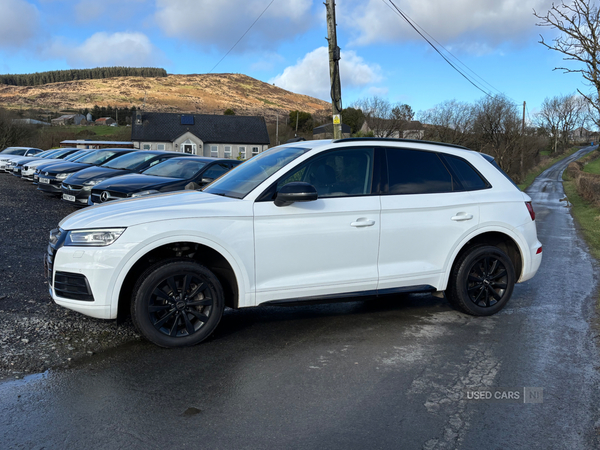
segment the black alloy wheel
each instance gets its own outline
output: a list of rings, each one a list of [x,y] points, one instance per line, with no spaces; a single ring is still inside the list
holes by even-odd
[[[507,255],[499,247],[482,245],[473,247],[459,258],[453,267],[446,295],[453,306],[466,313],[478,316],[485,316],[494,314],[502,309],[510,299],[516,281],[513,263]]]
[[[214,330],[220,321],[224,307],[223,290],[217,277],[207,268],[191,260],[180,260],[159,263],[147,270],[140,278],[134,290],[132,305],[132,318],[137,328],[148,340],[162,347],[175,347],[195,345],[208,337]]]

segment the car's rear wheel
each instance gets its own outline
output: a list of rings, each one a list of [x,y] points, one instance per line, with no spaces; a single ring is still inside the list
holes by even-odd
[[[224,296],[222,287],[216,276],[208,269],[197,262],[181,259],[162,262],[150,267],[139,279],[134,289],[131,310],[133,322],[142,335],[154,344],[164,347],[177,347],[194,345],[209,337],[220,321],[224,308]]]
[[[494,314],[502,309],[508,302],[512,294],[515,282],[515,273],[512,261],[502,250],[494,246],[484,245],[474,247],[463,254],[455,263],[452,270],[446,294],[451,304],[458,309],[468,314],[479,316],[485,316]]]

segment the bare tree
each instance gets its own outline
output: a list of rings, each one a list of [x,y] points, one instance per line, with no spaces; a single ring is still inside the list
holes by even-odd
[[[0,109],[0,151],[9,146],[27,145],[31,145],[28,141],[28,139],[34,130],[31,126],[23,125],[16,122],[13,120],[18,117],[16,114]]]
[[[414,113],[409,105],[398,104],[394,105],[388,101],[378,96],[371,97],[359,100],[352,105],[354,108],[359,109],[363,112],[366,123],[369,129],[366,131],[372,131],[375,137],[382,137],[386,138],[393,137],[402,137],[402,132],[414,117]]]
[[[542,35],[540,43],[549,49],[557,51],[564,55],[563,60],[574,61],[583,64],[579,68],[565,67],[558,67],[554,70],[562,70],[566,73],[580,73],[596,92],[592,94],[588,94],[578,91],[600,115],[600,104],[598,100],[600,93],[600,10],[593,0],[574,0],[566,4],[563,0],[560,4],[554,4],[546,14],[539,14],[534,10],[534,14],[540,21],[537,26],[554,28],[560,32],[559,36],[554,38],[549,44]]]
[[[521,135],[521,118],[517,106],[503,95],[493,97],[484,97],[475,106],[473,128],[475,140],[473,146],[477,150],[494,156],[499,165],[507,172],[518,174],[520,171],[518,167],[523,149]]]
[[[538,120],[539,124],[546,132],[551,139],[552,143],[553,151],[556,152],[559,146],[563,149],[568,147],[577,128],[582,127],[588,121],[589,113],[587,102],[583,97],[576,95],[564,95],[551,98],[546,98],[538,115]]]
[[[425,131],[425,139],[435,141],[455,144],[460,145],[468,145],[471,135],[471,130],[473,119],[473,106],[467,103],[453,100],[446,101],[430,109],[419,114],[419,119],[422,123],[427,124]]]

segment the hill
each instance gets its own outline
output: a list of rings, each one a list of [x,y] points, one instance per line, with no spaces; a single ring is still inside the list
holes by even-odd
[[[61,82],[35,86],[16,86],[0,84],[0,106],[9,109],[40,109],[52,112],[75,111],[86,108],[91,109],[94,105],[120,107],[141,107],[146,99],[144,109],[153,112],[181,112],[211,114],[221,114],[230,107],[239,115],[261,115],[271,122],[275,121],[275,116],[279,114],[280,120],[284,120],[290,110],[299,110],[322,116],[331,114],[331,105],[324,101],[304,95],[296,94],[241,74],[202,74],[200,75],[169,75],[165,77],[121,77]]]

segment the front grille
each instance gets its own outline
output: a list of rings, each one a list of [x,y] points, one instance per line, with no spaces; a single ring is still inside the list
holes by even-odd
[[[89,284],[85,275],[76,273],[62,272],[56,272],[55,277],[55,283],[54,288],[56,295],[65,298],[84,301],[94,301]]]
[[[114,191],[96,190],[92,190],[91,197],[91,201],[96,204],[105,202],[113,200],[123,199],[128,198],[126,193]]]

